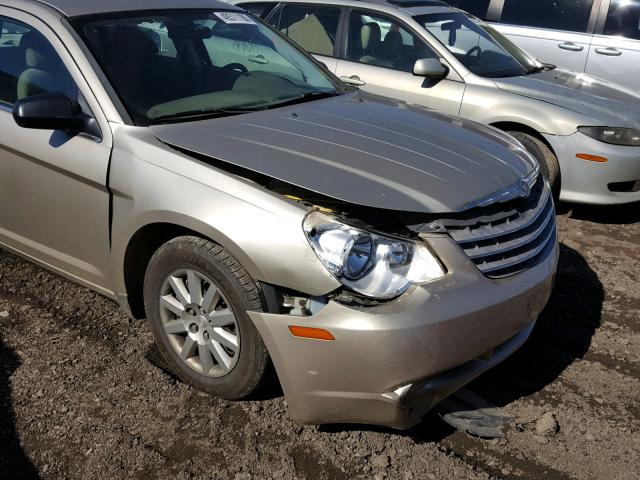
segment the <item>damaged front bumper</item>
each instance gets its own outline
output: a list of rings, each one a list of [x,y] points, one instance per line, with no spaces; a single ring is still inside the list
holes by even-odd
[[[348,306],[332,300],[316,314],[306,317],[253,312],[248,312],[268,347],[282,385],[292,417],[302,423],[368,423],[403,429],[413,426],[437,403],[507,357],[526,341],[539,314],[546,304],[551,293],[558,257],[557,241],[552,242],[538,263],[523,273],[501,280],[493,280],[484,276],[450,238],[444,236],[429,241],[450,270],[441,280],[411,289],[395,301],[375,306]],[[301,325],[329,330],[335,341],[303,339],[291,336],[290,325]]]

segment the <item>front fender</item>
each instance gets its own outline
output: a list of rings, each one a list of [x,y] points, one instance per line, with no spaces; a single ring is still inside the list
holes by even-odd
[[[233,254],[255,279],[315,295],[322,295],[336,289],[339,285],[317,258],[303,234],[302,221],[308,209],[251,182],[217,169],[174,150],[158,141],[145,129],[133,127],[120,127],[115,130],[115,146],[112,157],[110,187],[113,194],[112,254],[115,290],[118,296],[126,295],[124,272],[125,255],[130,241],[138,231],[148,225],[161,223],[176,225],[196,232],[220,244]]]
[[[534,99],[502,91],[495,87],[472,85],[468,85],[461,110],[461,116],[482,123],[493,125],[499,123],[515,123],[523,125],[543,134],[566,136],[576,133],[578,125],[590,124],[590,118],[562,107]]]

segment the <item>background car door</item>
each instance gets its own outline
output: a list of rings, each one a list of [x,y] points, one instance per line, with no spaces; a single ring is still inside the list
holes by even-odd
[[[542,61],[556,65],[560,67],[579,72],[584,72],[597,11],[600,0],[505,0],[499,23],[496,28],[523,49]]]
[[[12,109],[17,100],[40,93],[61,92],[80,102],[86,114],[98,113],[94,98],[90,109],[82,93],[90,92],[68,53],[54,34],[42,23],[33,17],[5,8],[0,8],[0,95],[0,206],[0,243],[31,258],[107,292],[109,273],[109,197],[106,187],[111,138],[103,118],[98,122],[102,127],[104,139],[100,140],[83,135],[72,135],[59,131],[25,129],[18,126],[12,116]]]
[[[426,106],[449,114],[458,114],[464,93],[465,85],[461,79],[452,80],[453,76],[438,80],[424,78],[413,75],[413,66],[419,58],[438,58],[437,54],[424,41],[395,19],[376,13],[354,9],[350,12],[344,54],[338,62],[336,73],[345,83],[355,85],[368,92]]]
[[[336,59],[338,43],[338,33],[341,11],[340,7],[305,4],[285,4],[278,10],[268,17],[270,22],[285,35],[306,51],[314,55],[320,62],[324,63],[331,72],[335,73],[337,61]]]
[[[624,85],[636,91],[640,91],[640,21],[640,0],[611,0],[602,22],[602,34],[596,34],[593,39],[589,54],[586,71],[590,74]]]

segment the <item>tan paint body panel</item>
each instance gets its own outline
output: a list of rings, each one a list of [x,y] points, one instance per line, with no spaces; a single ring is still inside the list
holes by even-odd
[[[172,223],[195,231],[227,248],[256,279],[318,296],[332,292],[341,286],[320,262],[304,236],[301,223],[309,208],[184,154],[159,141],[148,128],[128,126],[82,50],[56,10],[34,1],[3,0],[0,14],[21,20],[41,30],[59,52],[102,129],[101,142],[81,135],[70,138],[53,132],[20,129],[13,123],[8,110],[0,112],[0,169],[0,203],[11,208],[0,210],[0,244],[24,256],[122,302],[127,309],[124,275],[124,258],[130,241],[141,228],[154,223]],[[432,236],[428,241],[450,271],[442,280],[412,289],[395,301],[375,307],[355,308],[332,302],[314,316],[299,319],[289,315],[250,314],[268,346],[294,417],[304,422],[371,422],[402,428],[410,426],[435,400],[479,374],[477,369],[446,382],[442,376],[505,342],[517,348],[549,297],[558,256],[557,247],[528,272],[501,281],[485,278],[449,236]],[[331,331],[336,341],[322,342],[293,338],[287,326],[294,322]],[[443,385],[424,394],[426,377],[443,378]],[[112,198],[113,223],[109,237],[110,191]],[[412,413],[408,411],[419,398],[421,407]]]
[[[470,381],[489,367],[449,378],[451,371],[475,359],[524,332],[515,348],[524,341],[530,332],[529,328],[546,304],[553,286],[558,256],[557,245],[543,261],[523,275],[504,280],[491,280],[483,276],[450,238],[443,237],[430,240],[431,245],[451,268],[452,272],[442,279],[424,286],[415,287],[397,300],[386,305],[370,308],[356,308],[332,302],[314,316],[301,318],[252,312],[251,316],[267,344],[287,399],[290,414],[301,423],[373,423],[404,429],[416,423],[433,404]],[[410,410],[411,399],[394,391],[411,384],[408,395],[439,375],[447,379],[432,387],[425,397],[418,415]],[[295,338],[287,327],[293,324],[326,329],[335,337],[335,342]]]

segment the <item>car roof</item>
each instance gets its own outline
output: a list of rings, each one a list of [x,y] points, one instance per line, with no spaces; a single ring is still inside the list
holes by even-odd
[[[441,0],[281,0],[285,3],[323,4],[330,5],[360,7],[391,13],[400,11],[408,14],[412,16],[433,13],[442,13],[454,11],[460,11]],[[224,0],[234,5],[253,3],[259,3],[266,0]]]
[[[225,10],[236,9],[229,4],[214,0],[32,0],[32,3],[46,5],[53,8],[66,17],[71,17],[116,12],[124,12],[154,10],[179,9],[218,9]]]

